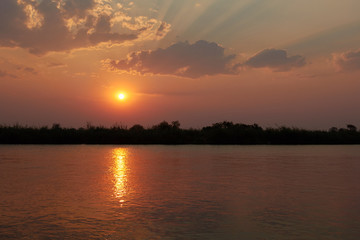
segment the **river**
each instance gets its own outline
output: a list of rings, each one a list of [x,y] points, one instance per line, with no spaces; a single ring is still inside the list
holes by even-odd
[[[192,145],[176,146],[152,145],[148,146],[52,145],[0,145],[0,239],[205,239],[260,239],[344,239],[360,240],[360,146],[196,146]]]

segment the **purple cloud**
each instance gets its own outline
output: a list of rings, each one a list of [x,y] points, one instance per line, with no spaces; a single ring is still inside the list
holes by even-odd
[[[192,44],[185,42],[178,42],[164,49],[159,49],[152,51],[144,51],[134,52],[128,55],[127,59],[117,60],[111,60],[107,62],[111,69],[116,70],[120,70],[130,72],[136,72],[142,74],[153,74],[172,75],[191,78],[196,78],[207,75],[228,74],[235,74],[231,65],[231,61],[235,58],[235,55],[225,55],[224,48],[215,43],[213,43],[202,40]]]
[[[299,55],[297,55],[289,57],[287,56],[287,52],[285,50],[271,49],[265,49],[254,56],[248,59],[243,65],[245,65],[254,68],[265,68],[265,67],[277,70],[278,71],[287,71],[293,68],[300,67],[304,66],[306,64],[305,59],[305,58]]]

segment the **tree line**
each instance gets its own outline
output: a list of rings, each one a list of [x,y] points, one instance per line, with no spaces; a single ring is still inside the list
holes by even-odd
[[[40,127],[33,127],[17,125],[8,126],[6,125],[0,125],[0,144],[245,144],[288,144],[292,145],[297,144],[360,144],[360,132],[355,125],[349,124],[344,128],[339,129],[334,127],[327,130],[308,130],[291,127],[263,128],[256,124],[247,124],[235,123],[227,121],[215,123],[209,126],[198,129],[182,129],[178,121],[169,122],[164,121],[151,127],[146,128],[141,125],[137,124],[129,128],[116,125],[111,127],[95,126],[88,123],[86,127],[76,128],[69,128],[63,127],[59,124],[54,124],[50,127],[46,126]]]

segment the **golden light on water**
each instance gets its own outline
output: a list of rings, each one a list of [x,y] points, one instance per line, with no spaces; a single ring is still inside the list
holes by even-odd
[[[124,148],[116,148],[118,149],[114,149],[112,153],[112,157],[114,162],[113,166],[114,184],[114,196],[119,199],[120,203],[124,201],[123,198],[126,194],[127,190],[127,156],[128,154],[126,149]]]

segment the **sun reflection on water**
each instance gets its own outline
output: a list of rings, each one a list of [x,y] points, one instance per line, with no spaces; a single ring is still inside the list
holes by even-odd
[[[114,149],[112,153],[112,157],[114,162],[113,166],[114,184],[114,195],[120,202],[124,202],[124,199],[123,199],[126,194],[127,190],[127,156],[128,154],[127,149],[123,148],[116,148],[118,149]]]

